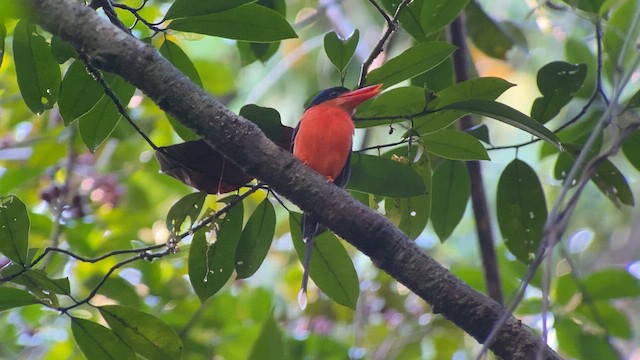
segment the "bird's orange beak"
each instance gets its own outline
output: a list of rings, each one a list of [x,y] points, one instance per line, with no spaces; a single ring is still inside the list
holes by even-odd
[[[363,102],[378,95],[383,85],[381,84],[376,84],[345,93],[341,95],[336,98],[339,106],[349,111],[352,111],[359,105]]]

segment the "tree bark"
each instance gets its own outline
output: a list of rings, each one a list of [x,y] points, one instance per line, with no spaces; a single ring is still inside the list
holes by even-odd
[[[480,342],[487,337],[494,323],[505,311],[498,303],[474,290],[427,255],[387,219],[351,197],[343,190],[333,185],[266,138],[257,126],[233,113],[193,83],[166,60],[152,47],[141,42],[100,17],[90,8],[69,0],[24,0],[32,9],[33,20],[50,33],[57,35],[87,56],[97,68],[117,74],[141,90],[162,109],[196,132],[215,149],[222,153],[249,174],[267,183],[273,189],[304,209],[313,213],[333,231],[371,258],[374,263],[431,305],[435,313],[440,313]],[[499,356],[512,359],[534,359],[538,351],[543,351],[544,359],[559,359],[558,355],[552,350],[530,329],[512,316],[503,327],[497,339],[489,348]]]

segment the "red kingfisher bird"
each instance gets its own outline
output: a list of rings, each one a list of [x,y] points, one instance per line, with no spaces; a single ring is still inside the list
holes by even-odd
[[[352,139],[355,127],[351,117],[356,107],[379,93],[382,85],[378,84],[351,91],[343,87],[333,87],[320,92],[311,101],[294,131],[292,139],[292,153],[305,164],[326,178],[330,182],[341,187],[346,186],[350,173],[350,157],[352,149]],[[298,298],[299,305],[303,310],[306,306],[307,299],[306,295],[309,272],[309,267],[313,244],[313,239],[319,228],[319,224],[315,216],[305,212],[302,221],[303,240],[305,244],[304,270],[301,288]]]

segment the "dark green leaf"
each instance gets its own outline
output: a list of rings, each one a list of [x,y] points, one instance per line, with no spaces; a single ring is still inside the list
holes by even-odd
[[[61,83],[60,96],[58,101],[60,113],[66,126],[76,119],[91,110],[98,102],[104,94],[104,90],[100,85],[87,71],[83,63],[79,61],[74,61],[68,69]],[[111,80],[113,75],[108,75]]]
[[[188,217],[190,220],[188,227],[192,227],[196,222],[199,215],[202,209],[207,193],[203,192],[195,192],[197,193],[192,193],[185,196],[180,199],[172,206],[167,215],[166,222],[167,229],[171,232],[175,234],[181,231],[182,226]]]
[[[599,13],[601,5],[606,1],[604,0],[564,0],[564,2],[572,6],[584,11],[589,12],[595,15]]]
[[[286,358],[282,332],[278,326],[273,316],[272,312],[263,325],[258,338],[254,344],[248,359],[250,360],[273,359],[282,359]]]
[[[181,355],[183,347],[181,340],[172,328],[156,317],[133,308],[118,305],[100,306],[99,311],[115,334],[119,338],[125,342],[137,353],[149,359],[165,359],[170,360],[179,359]]]
[[[266,257],[274,235],[276,223],[276,215],[275,210],[268,198],[265,198],[259,206],[254,211],[242,232],[235,254],[235,268],[239,279],[247,278],[254,274],[258,269]]]
[[[2,311],[13,308],[20,307],[28,305],[40,303],[38,299],[31,294],[25,291],[13,288],[3,287],[0,291],[0,311]]]
[[[433,177],[431,219],[434,230],[443,243],[449,237],[462,218],[470,195],[470,180],[467,169],[463,162],[450,160],[444,160],[435,171]]]
[[[634,277],[623,268],[608,268],[590,274],[584,281],[585,287],[591,299],[596,300],[605,300],[629,297],[635,297],[640,295],[640,281]]]
[[[312,251],[309,270],[309,275],[320,290],[337,303],[355,309],[359,293],[359,281],[351,259],[343,246],[336,236],[329,231],[326,231],[315,238]],[[299,259],[303,261],[305,244],[302,239],[300,220],[300,214],[294,213],[290,213],[290,224],[292,240]]]
[[[551,143],[558,147],[561,147],[558,137],[552,132],[533,119],[522,113],[504,104],[488,100],[470,100],[444,106],[443,109],[447,109],[460,110],[481,115],[495,119],[520,129]]]
[[[359,31],[356,29],[348,38],[344,39],[340,38],[335,31],[327,33],[324,38],[324,49],[329,59],[339,72],[342,73],[350,61],[354,54],[359,40]]]
[[[269,43],[249,42],[240,41],[235,45],[237,45],[240,55],[242,66],[245,66],[252,63],[257,60],[264,63],[270,59],[274,55],[275,55],[280,45],[280,42]]]
[[[560,111],[575,95],[582,85],[587,75],[587,66],[584,64],[575,65],[560,61],[555,61],[544,66],[538,71],[537,80],[538,88],[543,96],[536,99],[533,104],[531,112],[531,117],[543,124],[554,118]]]
[[[467,133],[475,138],[484,142],[487,144],[491,144],[490,139],[488,126],[484,124],[479,124],[465,131],[467,132]]]
[[[542,187],[534,170],[526,163],[516,158],[504,170],[499,180],[497,194],[497,219],[505,243],[510,252],[520,261],[529,263],[533,258],[542,238],[544,225],[547,217],[546,201]]]
[[[35,25],[29,24],[26,20],[22,20],[15,26],[13,37],[13,48],[17,81],[24,101],[31,111],[36,114],[40,114],[44,111],[52,108],[58,98],[61,80],[61,75],[59,66],[52,55],[49,46],[44,37],[36,33]]]
[[[456,48],[452,45],[448,43],[434,41],[415,45],[396,57],[388,61],[381,67],[372,71],[367,75],[366,84],[382,84],[385,88],[406,80],[430,70],[442,62],[452,54]]]
[[[71,317],[71,329],[75,339],[83,353],[88,360],[110,360],[115,359],[124,360],[129,359],[134,360],[137,358],[133,350],[120,338],[109,329],[95,322],[84,319]]]
[[[28,260],[28,243],[30,222],[25,204],[16,196],[11,195],[6,197],[0,197],[0,252],[17,264],[26,264]]]
[[[169,9],[165,15],[165,19],[172,19],[184,17],[189,17],[214,13],[226,11],[246,4],[255,2],[257,0],[217,0],[213,1],[207,0],[176,0]]]
[[[579,339],[579,347],[581,356],[578,357],[582,360],[591,360],[614,359],[619,359],[620,357],[616,349],[604,337],[582,333]]]
[[[108,96],[104,95],[93,108],[78,119],[79,123],[79,132],[82,139],[90,151],[95,151],[100,144],[113,132],[120,118],[120,115],[116,107]],[[116,76],[108,83],[110,87],[122,104],[125,108],[135,91],[135,87],[128,83],[118,76]]]
[[[438,92],[448,87],[452,86],[456,83],[455,78],[453,60],[451,56],[444,61],[429,71],[411,79],[410,83],[415,86],[424,87],[434,92]]]
[[[624,142],[622,146],[623,153],[630,163],[640,172],[640,130],[637,130],[629,136]]]
[[[409,165],[385,158],[369,155],[354,153],[351,159],[352,168],[351,175],[347,188],[352,190],[384,196],[401,198],[406,197],[411,197],[424,194],[426,190],[422,179]]]
[[[4,25],[4,23],[0,23],[0,67],[2,66],[4,53],[5,51],[5,38],[7,34],[6,28]]]
[[[525,47],[527,46],[521,31],[514,26],[507,26],[508,23],[499,23],[493,20],[475,1],[471,1],[466,8],[467,22],[467,31],[474,43],[481,51],[490,56],[495,58],[502,59],[506,59],[506,54],[513,46],[518,45]]]
[[[221,222],[219,222],[219,229],[212,243],[208,243],[202,230],[195,233],[189,252],[189,278],[194,289],[199,298],[203,302],[221,289],[231,276],[235,266],[235,251],[242,232],[243,218],[243,206],[241,202],[232,207]],[[224,200],[231,201],[236,197],[229,197]]]
[[[165,38],[165,40],[159,50],[162,55],[194,83],[200,87],[203,87],[201,79],[193,63],[186,53],[176,44]],[[199,137],[191,130],[176,120],[171,116],[168,113],[167,116],[172,126],[176,132],[183,140],[187,141],[199,139]],[[205,3],[218,3],[216,2],[207,2]]]
[[[42,270],[36,269],[30,269],[26,271],[21,266],[12,264],[2,269],[2,276],[11,276],[19,272],[25,271],[11,280],[13,282],[22,285],[28,288],[31,293],[39,298],[44,305],[56,308],[59,304],[56,294],[70,295],[70,286],[68,278],[50,279],[46,273]]]
[[[597,72],[597,61],[595,55],[591,50],[588,43],[586,43],[580,39],[576,39],[571,37],[566,39],[565,48],[565,54],[567,62],[575,64],[584,63],[587,67],[587,73],[582,87],[576,92],[575,97],[589,98],[593,92],[596,86]]]
[[[627,102],[625,109],[625,110],[629,109],[636,108],[640,107],[640,90],[638,90]]]
[[[423,0],[413,0],[404,9],[400,14],[399,18],[398,18],[402,27],[406,31],[419,42],[423,42],[427,40],[427,37],[420,24],[421,10],[425,1]],[[394,14],[402,1],[398,0],[382,0],[382,4],[390,14]]]
[[[474,137],[464,132],[455,130],[445,130],[433,133],[422,136],[425,150],[440,157],[455,160],[490,160],[487,152],[483,145]]]
[[[281,118],[279,112],[275,109],[267,107],[263,107],[253,104],[247,104],[241,108],[239,115],[255,123],[262,131],[268,137],[274,142],[278,142],[281,136],[283,127],[281,123]]]
[[[59,64],[61,64],[74,57],[77,57],[77,53],[74,47],[70,44],[59,37],[54,35],[51,39],[51,51],[54,58]]]
[[[284,17],[277,12],[269,8],[254,4],[250,4],[220,12],[206,15],[202,15],[179,19],[174,20],[168,27],[170,29],[239,40],[259,42],[271,42],[291,38],[297,38],[296,34]]]
[[[453,21],[465,7],[470,0],[429,0],[424,3],[422,7],[420,21],[421,27],[426,33],[430,33],[441,30],[443,28]]]

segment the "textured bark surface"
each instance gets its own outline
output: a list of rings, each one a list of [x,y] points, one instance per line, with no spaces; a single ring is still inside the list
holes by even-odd
[[[203,137],[211,146],[222,153],[248,173],[269,184],[273,189],[304,209],[315,214],[333,231],[370,257],[375,264],[429,303],[437,313],[441,314],[481,342],[491,331],[493,323],[505,311],[498,303],[472,289],[427,255],[387,219],[352,198],[343,190],[326,182],[324,178],[309,169],[291,155],[274,144],[252,123],[234,114],[190,81],[167,61],[152,47],[144,44],[101,18],[90,8],[68,0],[26,0],[33,8],[35,21],[46,30],[61,37],[87,56],[96,67],[119,75],[142,91],[161,108]],[[558,355],[546,346],[530,329],[511,316],[490,349],[503,358],[534,358],[540,348],[545,359],[558,359]]]

